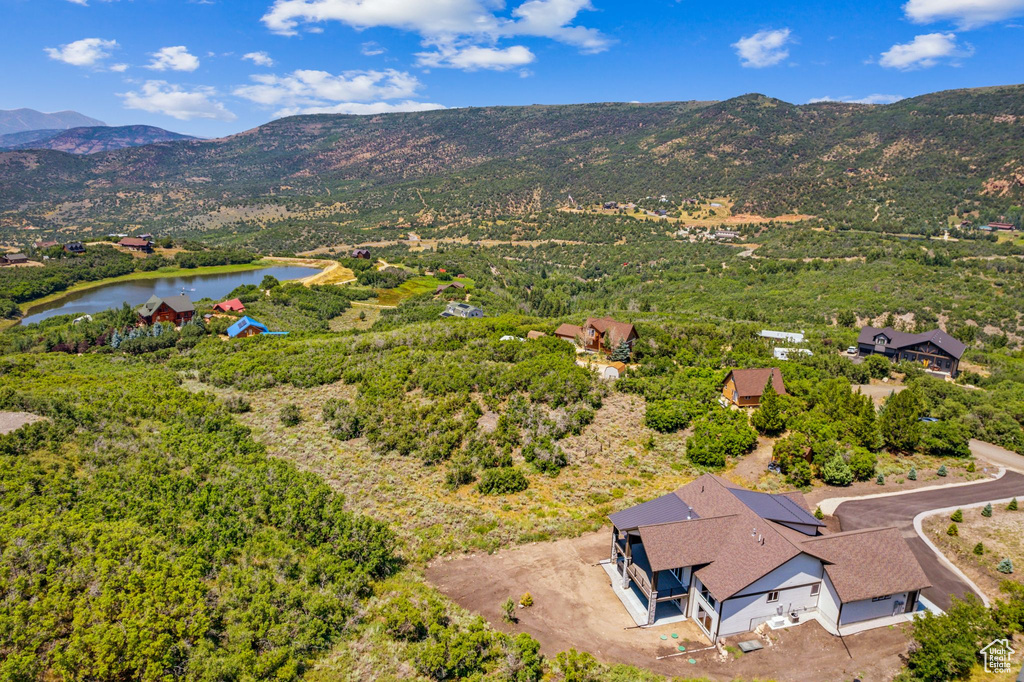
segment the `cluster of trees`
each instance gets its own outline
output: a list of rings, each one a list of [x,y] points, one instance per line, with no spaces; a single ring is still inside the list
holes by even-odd
[[[213,396],[183,390],[173,374],[151,363],[130,360],[114,364],[96,355],[73,357],[52,354],[3,359],[1,366],[0,410],[27,410],[48,418],[0,438],[0,537],[0,584],[7,606],[0,609],[0,679],[296,679],[352,626],[373,584],[396,568],[394,535],[383,525],[344,510],[344,502],[318,478],[265,455],[264,450]]]

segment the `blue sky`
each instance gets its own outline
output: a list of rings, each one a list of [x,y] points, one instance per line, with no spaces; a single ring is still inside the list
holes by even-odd
[[[0,0],[0,52],[4,65],[0,86],[0,109],[28,107],[44,111],[73,109],[113,124],[145,123],[205,137],[235,133],[283,115],[308,112],[370,113],[448,107],[616,101],[712,100],[756,91],[799,104],[823,98],[885,102],[943,89],[1024,82],[1024,0],[832,0],[828,2],[781,0],[702,2],[691,0],[77,0]]]

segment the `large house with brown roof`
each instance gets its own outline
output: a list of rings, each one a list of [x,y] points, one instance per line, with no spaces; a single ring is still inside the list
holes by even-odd
[[[149,253],[153,252],[152,243],[149,239],[133,237],[125,237],[118,242],[118,246],[133,251]]]
[[[765,622],[774,628],[815,620],[834,635],[907,621],[919,610],[920,592],[931,584],[910,548],[896,527],[822,534],[825,525],[811,514],[801,493],[770,494],[746,490],[710,473],[673,492],[608,516],[613,525],[610,560],[603,563],[616,592],[639,627],[693,619],[711,640],[753,630]]]
[[[759,407],[761,397],[770,379],[776,393],[783,396],[786,392],[780,368],[759,368],[757,369],[736,369],[729,372],[723,385],[721,401],[725,404],[730,404],[740,407]]]
[[[188,322],[193,318],[195,310],[193,303],[187,295],[180,294],[162,298],[155,295],[137,308],[136,312],[141,322],[147,325],[151,325],[160,322],[170,322],[179,327]]]
[[[570,324],[563,324],[555,330],[554,336],[570,341],[589,352],[611,352],[623,342],[627,343],[631,347],[638,338],[634,325],[617,321],[609,317],[601,318],[588,318],[582,327]]]
[[[949,375],[954,378],[957,376],[959,362],[966,348],[965,344],[940,329],[936,329],[918,334],[914,334],[898,331],[890,327],[878,328],[867,326],[862,329],[857,340],[858,355],[864,357],[874,354],[879,354],[889,358],[893,361],[904,361],[919,364],[926,370]]]

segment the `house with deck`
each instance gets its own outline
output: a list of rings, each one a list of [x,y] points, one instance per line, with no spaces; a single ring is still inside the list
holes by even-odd
[[[153,252],[152,243],[150,240],[138,237],[124,237],[118,243],[117,245],[130,251],[149,253]]]
[[[231,338],[245,338],[268,333],[269,329],[263,324],[251,317],[247,316],[243,316],[227,328],[227,335]]]
[[[195,310],[193,303],[187,295],[181,294],[175,296],[161,297],[154,295],[146,302],[136,309],[139,320],[148,326],[159,322],[171,322],[176,326],[180,326],[192,320]]]
[[[30,262],[27,256],[22,253],[10,253],[0,256],[0,265],[23,265]]]
[[[612,534],[609,561],[602,562],[617,595],[638,626],[658,625],[692,619],[713,642],[723,637],[748,632],[767,622],[773,629],[815,620],[834,636],[909,621],[920,608],[920,592],[931,584],[898,528],[880,528],[823,534],[825,525],[813,516],[800,492],[772,494],[746,490],[718,476],[706,474],[673,492],[610,515]]]
[[[563,324],[554,331],[555,336],[574,343],[580,348],[588,352],[602,352],[609,353],[617,348],[620,344],[625,343],[631,348],[639,337],[634,325],[617,321],[609,317],[601,318],[588,318],[582,326]]]
[[[67,242],[63,247],[63,251],[68,254],[73,255],[80,255],[85,253],[86,249],[84,242],[78,241]]]
[[[484,313],[482,309],[463,302],[450,302],[445,309],[440,315],[440,317],[480,318],[484,317]]]
[[[914,334],[898,331],[890,327],[878,328],[868,326],[862,329],[857,340],[858,356],[865,357],[875,354],[882,355],[895,362],[904,361],[918,364],[928,371],[949,375],[954,378],[958,375],[960,360],[966,348],[965,344],[940,329],[936,329],[918,334]]]
[[[738,407],[758,407],[765,388],[770,380],[775,391],[779,395],[785,395],[786,391],[780,368],[759,368],[757,369],[735,369],[730,371],[723,384],[720,402],[725,405],[732,405]]]

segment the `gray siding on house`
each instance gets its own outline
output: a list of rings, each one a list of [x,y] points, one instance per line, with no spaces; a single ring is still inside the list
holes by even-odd
[[[899,609],[899,613],[903,613],[906,609],[906,604],[908,593],[904,592],[892,595],[890,599],[879,601],[866,600],[851,602],[843,604],[840,625],[845,625],[875,618],[892,616],[897,602],[902,602]]]

